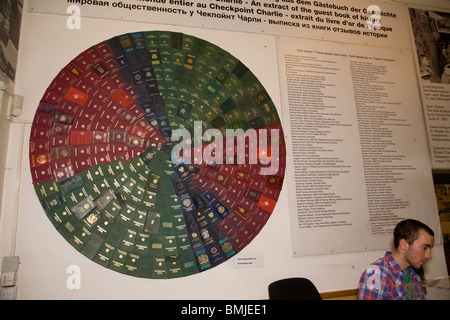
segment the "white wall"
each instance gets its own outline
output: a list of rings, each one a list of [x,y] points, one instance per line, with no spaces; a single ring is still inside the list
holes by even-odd
[[[10,122],[6,119],[7,108],[10,98],[9,94],[5,91],[0,91],[0,150],[4,150],[0,154],[0,209],[3,202],[3,198],[2,196],[4,187],[3,183],[7,169],[6,160],[7,162],[7,152],[10,133],[10,126],[11,128]],[[0,210],[0,223],[2,220],[2,211]]]
[[[28,163],[28,144],[31,124],[15,123],[11,125],[0,221],[0,256],[20,255],[18,290],[18,299],[263,299],[268,297],[267,288],[268,284],[281,278],[300,276],[310,278],[322,292],[357,288],[360,275],[367,265],[383,255],[384,251],[361,252],[292,258],[291,249],[287,189],[285,185],[271,218],[259,234],[239,255],[263,254],[263,267],[246,269],[235,268],[232,259],[206,272],[187,277],[168,280],[142,279],[120,274],[96,264],[78,252],[59,234],[48,220],[34,193]],[[38,104],[45,90],[58,72],[70,61],[80,53],[91,46],[114,36],[135,31],[167,30],[187,33],[214,43],[231,53],[251,69],[267,90],[276,106],[281,106],[277,64],[267,61],[277,61],[275,37],[271,36],[151,24],[83,18],[81,30],[67,30],[65,16],[28,13],[28,1],[25,0],[16,89],[16,93],[25,96],[24,110],[19,120],[31,122]],[[426,266],[427,277],[447,276],[443,247],[438,246],[433,249],[433,258]],[[75,264],[81,268],[81,290],[69,290],[66,285],[68,276],[66,268]],[[14,237],[14,222],[17,216],[17,238]],[[19,195],[17,209],[14,198]],[[11,243],[15,249],[11,253]],[[20,173],[20,180],[15,179]]]

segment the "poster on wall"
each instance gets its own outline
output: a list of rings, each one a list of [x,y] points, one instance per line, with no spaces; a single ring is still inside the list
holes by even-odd
[[[292,248],[294,256],[370,250],[391,248],[393,227],[402,219],[415,218],[427,223],[435,230],[439,230],[437,211],[419,93],[414,75],[414,64],[411,51],[351,45],[311,40],[277,37],[281,72],[282,106],[287,145],[287,176],[291,225]]]
[[[50,222],[66,241],[83,255],[106,268],[131,276],[156,279],[178,278],[209,270],[237,255],[255,238],[265,225],[274,210],[283,185],[286,159],[283,133],[277,109],[261,82],[241,61],[215,44],[184,33],[164,31],[143,31],[119,35],[96,44],[67,62],[46,89],[37,107],[31,130],[29,156],[32,180],[38,198]]]
[[[20,30],[20,26],[23,8],[23,0],[5,0],[0,2],[0,68],[7,78],[14,82],[17,65],[19,40]]]
[[[427,10],[423,9],[409,8],[409,13],[415,48],[417,76],[420,84],[424,115],[426,123],[431,156],[434,169],[450,169],[450,13]]]

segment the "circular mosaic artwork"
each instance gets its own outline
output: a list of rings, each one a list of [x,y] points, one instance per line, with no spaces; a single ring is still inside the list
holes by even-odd
[[[280,119],[271,98],[253,73],[236,58],[216,45],[187,34],[162,31],[151,31],[120,35],[95,45],[81,53],[59,72],[45,92],[35,114],[30,137],[30,165],[34,188],[47,216],[57,230],[75,249],[98,264],[121,273],[144,278],[172,278],[186,276],[207,270],[222,263],[242,250],[261,230],[273,212],[283,184],[286,154]]]

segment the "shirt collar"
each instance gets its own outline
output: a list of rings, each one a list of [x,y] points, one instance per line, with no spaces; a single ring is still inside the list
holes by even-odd
[[[405,273],[403,270],[394,258],[393,259],[392,252],[388,251],[386,251],[385,256],[385,258],[388,262],[391,268],[395,274],[400,272],[403,276]],[[408,269],[410,272],[411,276],[416,275],[416,271],[410,266],[409,265]]]
[[[401,272],[403,275],[404,273],[404,272],[400,266],[394,258],[393,259],[392,252],[388,251],[385,254],[385,258],[388,262],[390,266],[394,273],[396,273]]]

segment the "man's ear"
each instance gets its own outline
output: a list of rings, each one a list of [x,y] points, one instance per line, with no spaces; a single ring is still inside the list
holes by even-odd
[[[406,251],[408,249],[409,245],[407,241],[405,240],[407,239],[400,239],[399,244],[399,249],[403,250],[401,251]]]

